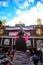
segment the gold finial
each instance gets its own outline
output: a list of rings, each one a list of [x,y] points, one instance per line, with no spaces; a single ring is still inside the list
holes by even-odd
[[[19,21],[19,24],[22,24],[22,21]]]
[[[41,25],[41,19],[39,19],[41,18],[37,19],[37,25]]]
[[[2,26],[5,26],[5,22],[2,22]]]
[[[2,26],[5,26],[6,24],[6,20],[2,20]]]

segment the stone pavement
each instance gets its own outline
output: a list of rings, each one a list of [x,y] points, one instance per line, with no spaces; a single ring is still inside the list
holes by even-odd
[[[9,60],[9,62],[13,65],[14,65],[10,58],[8,57],[3,59],[8,60]],[[29,65],[35,65],[33,63],[29,61]],[[39,62],[38,65],[43,65],[43,63]],[[0,65],[4,65],[2,64],[0,63]],[[1,62],[1,61],[0,60],[0,62]]]
[[[43,63],[40,63],[39,61],[38,65],[43,65]],[[29,65],[35,65],[33,63],[29,63]],[[11,65],[14,65],[11,61],[9,61],[13,64]],[[4,65],[2,64],[0,63],[0,65]]]
[[[43,65],[43,63],[40,63],[39,61],[38,65]],[[32,63],[28,64],[31,65],[35,65]]]

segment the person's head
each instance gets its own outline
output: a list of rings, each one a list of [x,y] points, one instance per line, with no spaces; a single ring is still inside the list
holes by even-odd
[[[36,49],[39,51],[42,49],[38,48]]]
[[[24,33],[21,29],[18,34],[20,36],[24,36]]]
[[[27,53],[30,53],[30,50],[26,50]]]
[[[26,43],[24,38],[18,38],[17,40],[16,38],[15,46],[15,50],[21,51],[25,52],[26,50]]]

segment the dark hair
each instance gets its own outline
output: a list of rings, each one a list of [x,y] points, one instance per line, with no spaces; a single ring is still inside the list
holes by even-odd
[[[21,38],[16,39],[15,46],[15,50],[21,51],[25,52],[26,50],[26,43],[25,39],[21,37]]]
[[[21,31],[19,31],[18,35],[21,36],[22,35],[23,37],[24,33],[21,29]]]

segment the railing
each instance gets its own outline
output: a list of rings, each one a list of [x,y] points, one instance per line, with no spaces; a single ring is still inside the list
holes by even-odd
[[[36,40],[38,39],[42,39],[43,42],[43,36],[38,37],[40,36],[30,36],[29,39],[30,41],[31,39],[30,43],[34,48],[36,43],[37,44]],[[2,46],[3,40],[4,39],[11,39],[12,40],[11,43],[12,41],[11,46],[14,45],[14,40],[15,42],[14,37],[15,36],[0,36],[0,46]]]

